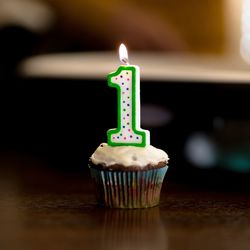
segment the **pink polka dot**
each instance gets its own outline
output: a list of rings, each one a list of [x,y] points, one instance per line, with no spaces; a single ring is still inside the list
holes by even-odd
[[[125,94],[125,92],[122,92],[122,94]]]
[[[129,133],[131,130],[132,129],[128,129]]]
[[[124,141],[125,140],[128,138],[124,137]]]
[[[131,79],[127,78],[127,82],[128,81]]]

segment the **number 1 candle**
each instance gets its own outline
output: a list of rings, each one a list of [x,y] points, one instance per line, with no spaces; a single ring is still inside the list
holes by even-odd
[[[108,85],[117,89],[117,98],[118,96],[117,107],[118,115],[117,119],[118,121],[117,128],[111,129],[107,131],[108,143],[111,146],[135,146],[144,147],[150,144],[150,136],[149,131],[140,128],[140,70],[138,66],[134,65],[129,65],[128,60],[128,55],[127,50],[124,44],[121,44],[119,49],[120,61],[125,64],[119,67],[116,72],[110,73],[108,76]]]

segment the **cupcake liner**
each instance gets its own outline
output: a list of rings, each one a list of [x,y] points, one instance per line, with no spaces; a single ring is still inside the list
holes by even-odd
[[[151,207],[155,206],[159,204],[160,194],[163,180],[169,166],[166,166],[161,168],[142,171],[117,171],[101,170],[93,168],[90,168],[91,175],[94,180],[96,184],[97,200],[99,203],[109,207],[118,208],[144,208]]]

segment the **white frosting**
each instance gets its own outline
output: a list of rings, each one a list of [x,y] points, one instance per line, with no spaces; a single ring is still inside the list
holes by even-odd
[[[102,143],[91,156],[91,161],[96,165],[100,164],[104,166],[111,166],[117,164],[121,165],[125,167],[129,166],[144,167],[148,165],[148,164],[152,165],[156,165],[160,162],[168,162],[169,158],[167,154],[163,150],[156,148],[151,145],[145,147],[127,146],[110,146],[106,143]]]

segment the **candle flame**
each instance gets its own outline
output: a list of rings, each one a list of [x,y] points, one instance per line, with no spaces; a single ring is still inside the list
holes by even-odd
[[[119,48],[119,54],[120,60],[122,63],[129,64],[128,61],[128,54],[126,46],[122,43]]]

